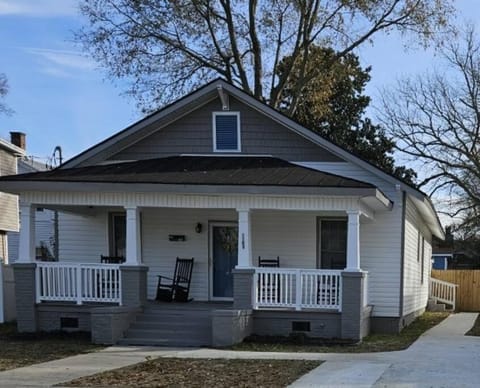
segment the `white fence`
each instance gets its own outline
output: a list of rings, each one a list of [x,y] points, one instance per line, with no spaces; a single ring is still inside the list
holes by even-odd
[[[112,303],[116,303],[121,304],[121,277],[119,265],[105,264],[78,264],[56,263],[46,263],[37,263],[36,272],[36,287],[37,303],[44,301],[71,301],[81,304],[85,302]]]
[[[254,276],[254,309],[267,308],[293,308],[297,310],[306,309],[332,309],[341,311],[341,296],[342,290],[341,271],[324,270],[289,269],[271,268],[256,268]]]
[[[429,297],[437,301],[451,305],[453,310],[455,311],[456,303],[456,290],[458,286],[455,284],[434,278],[430,278],[430,282]]]

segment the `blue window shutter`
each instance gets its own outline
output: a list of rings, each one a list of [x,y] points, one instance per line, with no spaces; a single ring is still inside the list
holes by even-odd
[[[215,115],[216,133],[216,150],[238,150],[238,140],[237,115]]]

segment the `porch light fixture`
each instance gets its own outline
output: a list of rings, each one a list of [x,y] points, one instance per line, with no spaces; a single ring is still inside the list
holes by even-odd
[[[201,223],[197,223],[195,227],[196,234],[197,233],[201,233],[202,231],[203,225]]]

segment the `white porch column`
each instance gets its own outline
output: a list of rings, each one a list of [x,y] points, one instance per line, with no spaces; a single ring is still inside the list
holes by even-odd
[[[125,264],[134,265],[140,265],[142,261],[141,254],[141,246],[140,223],[140,213],[138,207],[125,207],[126,213],[126,259]]]
[[[238,215],[238,263],[237,268],[247,268],[252,267],[252,259],[251,230],[251,226],[250,209],[237,209]]]
[[[36,254],[35,249],[35,208],[30,203],[26,204],[20,204],[20,224],[19,243],[18,262],[22,263],[26,263],[35,262],[35,258]]]
[[[361,271],[360,264],[360,224],[359,219],[360,215],[360,211],[356,210],[351,211],[347,211],[348,218],[347,239],[347,265],[345,269],[347,271]]]

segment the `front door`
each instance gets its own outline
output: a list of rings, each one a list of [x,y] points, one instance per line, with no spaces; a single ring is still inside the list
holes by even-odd
[[[238,263],[238,228],[236,223],[214,223],[210,225],[210,241],[211,263],[211,298],[220,300],[223,299],[231,299],[233,296],[233,278],[232,271]]]

